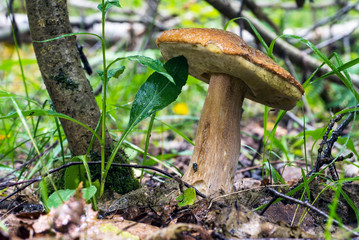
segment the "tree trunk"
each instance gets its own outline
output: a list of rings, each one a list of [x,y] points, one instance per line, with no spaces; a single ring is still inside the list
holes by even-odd
[[[96,101],[90,84],[86,77],[81,65],[79,54],[76,45],[76,36],[70,36],[47,42],[34,42],[33,45],[40,70],[46,87],[56,111],[71,117],[89,126],[94,130],[101,116],[101,113]],[[65,34],[72,33],[72,29],[69,20],[66,0],[26,0],[26,5],[30,28],[30,33],[33,41],[40,41],[54,38]],[[61,119],[61,123],[68,141],[69,148],[72,154],[76,156],[86,154],[90,142],[92,137],[92,133],[72,121]],[[117,178],[126,179],[126,178],[136,186],[139,185],[134,183],[133,174],[131,169],[125,169],[121,173],[121,177],[117,172]],[[108,132],[106,132],[106,149],[110,149],[112,144],[112,140]],[[96,139],[92,151],[93,152],[100,154],[100,143]],[[98,134],[102,135],[100,129]],[[127,187],[124,189],[131,190]]]
[[[101,115],[100,111],[93,94],[91,86],[82,68],[74,36],[62,38],[48,42],[34,42],[33,45],[40,70],[46,87],[56,111],[64,114],[76,119],[94,129]],[[27,0],[26,3],[32,41],[38,41],[50,39],[65,34],[71,33],[72,29],[69,21],[66,3],[66,0]],[[85,154],[89,145],[92,135],[92,133],[75,123],[67,120],[61,119],[62,126],[66,135],[71,152],[75,155],[81,155]],[[93,150],[100,152],[100,144],[96,140]],[[106,141],[108,147],[111,143],[111,138],[107,132]]]

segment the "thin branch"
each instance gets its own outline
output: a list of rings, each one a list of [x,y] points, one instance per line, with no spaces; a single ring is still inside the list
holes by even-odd
[[[298,124],[303,130],[305,126],[306,131],[307,130],[315,130],[315,128],[309,124],[306,123],[304,127],[303,120],[297,117],[296,115],[289,111],[287,111],[286,113],[286,117],[287,116],[292,120]]]
[[[350,36],[359,28],[359,24],[357,24],[357,25],[345,33],[340,35],[337,35],[332,38],[326,40],[316,45],[316,48],[320,49],[325,47],[338,41]],[[309,54],[313,51],[311,48],[307,48],[309,49],[303,50],[304,53]]]
[[[339,127],[332,132],[332,135],[328,141],[329,134],[333,127],[336,122],[340,121],[344,114],[340,114],[330,121],[329,126],[328,124],[327,130],[323,137],[323,139],[319,146],[318,151],[318,155],[316,165],[308,174],[307,172],[306,178],[308,179],[312,177],[314,180],[313,174],[316,174],[320,172],[320,168],[324,165],[329,165],[330,174],[335,181],[338,175],[336,171],[335,164],[333,164],[337,161],[342,161],[347,158],[351,158],[353,155],[352,153],[345,156],[340,156],[333,158],[331,154],[331,151],[339,136],[354,118],[356,111],[354,111],[349,113],[346,119],[341,123]],[[260,215],[263,215],[268,208],[278,199],[278,196],[274,196],[268,204],[261,211]],[[300,185],[304,181],[298,181],[295,185],[291,187],[289,191],[293,190]],[[323,147],[326,146],[326,148],[323,154]],[[359,103],[358,105],[355,107],[359,107]]]
[[[276,34],[280,34],[280,30],[278,26],[274,23],[262,9],[258,4],[251,0],[246,0],[248,1],[244,1],[245,4],[255,16],[259,19],[265,21],[268,25],[272,27]]]
[[[318,150],[318,155],[317,159],[316,166],[312,171],[312,173],[319,172],[320,168],[325,164],[329,164],[330,171],[332,176],[334,180],[337,180],[337,174],[334,168],[335,168],[334,164],[331,164],[332,162],[337,161],[343,160],[346,158],[350,158],[351,156],[350,154],[344,157],[340,156],[336,158],[333,158],[332,153],[332,149],[339,137],[345,129],[354,118],[356,111],[354,111],[349,113],[347,117],[332,133],[332,134],[328,141],[329,134],[333,127],[335,123],[340,121],[345,114],[338,114],[335,118],[331,120],[327,128],[327,130],[323,137],[323,139]],[[325,150],[323,151],[323,146],[326,146]],[[359,107],[359,103],[358,105],[355,107]]]
[[[300,200],[294,198],[281,193],[272,188],[269,188],[268,186],[267,190],[277,198],[282,198],[294,203],[297,204],[301,205],[314,211],[321,215],[327,219],[328,219],[332,218],[327,214],[321,210],[315,207],[307,202],[304,202]],[[359,236],[359,233],[351,229],[333,218],[334,219],[332,219],[334,223],[355,235],[355,236]]]
[[[310,28],[303,34],[300,36],[304,37],[315,30],[317,28],[330,22],[334,21],[338,21],[340,18],[341,17],[346,14],[351,10],[359,6],[359,2],[357,2],[357,3],[349,5],[346,6],[341,9],[340,9],[333,15],[326,18],[322,19],[315,24]]]
[[[19,192],[23,190],[28,186],[36,182],[38,182],[48,175],[66,168],[72,166],[78,165],[82,165],[84,163],[80,162],[70,162],[68,163],[63,165],[57,168],[49,170],[48,173],[44,174],[43,176],[39,176],[35,178],[28,180],[8,183],[4,183],[0,185],[0,189],[2,189],[9,186],[13,186],[23,184],[27,184],[16,191],[1,199],[0,202],[1,203],[14,195]],[[195,189],[197,195],[203,198],[206,198],[206,195],[203,194],[194,187],[185,182],[176,176],[175,176],[155,167],[149,166],[136,165],[128,164],[112,163],[111,166],[119,167],[140,168],[145,169],[149,169],[160,173],[164,175],[177,181],[180,185],[182,184],[186,186],[187,188],[191,188],[191,187]],[[101,161],[91,161],[87,164],[92,165],[101,164]]]
[[[4,176],[0,178],[0,182],[2,182],[6,180],[9,176],[20,170],[24,168],[30,164],[37,160],[48,152],[56,146],[59,142],[56,140],[54,143],[44,150],[41,154],[36,156],[15,169]],[[1,188],[2,183],[0,186],[0,190]]]
[[[265,8],[272,8],[277,9],[279,8],[285,10],[298,10],[298,9],[297,5],[293,2],[273,1],[262,1],[257,3],[260,7]],[[337,1],[335,0],[333,1],[327,1],[320,3],[310,4],[310,8],[313,9],[322,9],[330,7],[337,5]]]

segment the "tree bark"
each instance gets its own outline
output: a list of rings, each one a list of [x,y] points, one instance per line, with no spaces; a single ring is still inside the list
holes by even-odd
[[[96,101],[90,84],[86,77],[81,65],[79,54],[76,45],[76,36],[70,36],[47,42],[34,42],[33,45],[40,70],[46,87],[56,111],[71,117],[85,124],[94,130],[101,116],[101,113]],[[67,9],[67,0],[26,0],[26,4],[32,40],[39,41],[51,39],[72,32]],[[75,123],[71,121],[60,119],[66,136],[71,153],[76,156],[86,154],[90,142],[92,137],[92,133]],[[106,189],[113,190],[121,194],[126,193],[139,187],[139,183],[134,176],[131,168],[111,168],[106,181]],[[100,143],[96,139],[92,150],[93,156],[100,155]],[[106,150],[111,150],[112,142],[110,135],[106,129],[106,135],[105,144]],[[123,163],[128,161],[122,150],[116,157],[115,162]],[[91,168],[92,177],[95,179],[100,179],[100,172],[98,167]],[[101,137],[101,129],[98,132]]]
[[[76,36],[62,38],[48,42],[34,42],[33,45],[40,70],[46,87],[56,111],[72,117],[94,129],[99,121],[101,114],[100,110],[93,95],[92,88],[83,71],[75,41]],[[32,40],[37,41],[45,40],[57,37],[61,35],[71,33],[72,29],[69,20],[67,9],[66,0],[27,0],[26,4]],[[89,144],[92,137],[92,133],[75,123],[71,121],[60,119],[69,144],[69,148],[73,155],[82,155],[86,153]],[[100,153],[100,144],[96,139],[93,150]],[[110,134],[106,133],[106,145],[110,147],[111,141]]]

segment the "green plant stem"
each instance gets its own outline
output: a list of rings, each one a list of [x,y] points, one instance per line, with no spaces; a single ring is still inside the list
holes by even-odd
[[[88,160],[87,156],[85,156],[80,158],[82,162],[85,169],[90,187],[93,185],[92,183],[90,170],[87,162],[88,162],[89,158]],[[95,196],[95,194],[92,198],[93,209],[96,211],[98,210],[97,204],[97,200]]]
[[[102,51],[104,75],[103,76],[104,78],[102,92],[102,116],[101,114],[102,122],[102,133],[101,156],[101,179],[103,179],[104,172],[105,166],[106,157],[105,148],[106,144],[105,146],[106,120],[106,103],[107,93],[106,95],[107,89],[107,75],[108,71],[106,65],[106,52],[105,31],[105,23],[106,5],[104,0],[102,0],[102,34],[101,39]],[[104,189],[104,185],[101,180],[101,186],[100,197],[102,194]]]
[[[91,150],[95,140],[95,135],[93,135],[90,142],[89,146],[86,153],[86,156],[89,156],[91,152]],[[98,121],[97,126],[96,124],[95,132],[99,132],[98,131],[101,126],[101,121]]]
[[[269,108],[266,106],[265,105],[264,112],[263,129],[264,129],[263,138],[263,152],[262,157],[263,155],[262,168],[262,174],[264,170],[265,172],[265,159],[267,159],[267,151],[268,145],[267,147],[268,135],[267,126],[268,120]],[[268,156],[268,160],[270,158],[269,154]]]
[[[146,136],[145,147],[143,155],[143,159],[142,160],[141,165],[144,165],[144,163],[147,157],[148,148],[151,135],[153,124],[155,117],[156,113],[152,114],[148,128],[147,134]],[[144,169],[141,169],[140,183],[141,185],[142,181]]]
[[[18,114],[29,137],[33,145],[35,150],[38,155],[41,156],[41,154],[36,142],[30,131],[30,130],[22,113],[14,98],[11,97],[11,99],[16,110],[17,114]],[[42,158],[40,157],[40,159],[44,169],[44,170],[47,176],[48,175],[48,171],[46,165],[46,164]],[[49,178],[50,182],[57,193],[57,189],[54,182],[50,176]],[[59,196],[61,200],[61,196],[59,194]]]
[[[103,195],[106,178],[112,163],[116,155],[122,144],[131,131],[133,129],[134,125],[132,125],[128,127],[122,135],[120,139],[115,147],[112,151],[112,153],[108,160],[106,165],[106,169],[101,172],[101,176],[100,191],[100,196]],[[104,166],[104,162],[102,162],[102,163]],[[101,169],[102,171],[102,168]]]

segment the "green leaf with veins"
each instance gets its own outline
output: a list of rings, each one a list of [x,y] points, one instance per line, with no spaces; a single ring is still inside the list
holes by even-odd
[[[178,206],[181,207],[189,205],[193,205],[194,201],[195,203],[196,196],[196,192],[194,188],[186,188],[183,193],[179,196],[176,199]]]
[[[164,68],[174,81],[174,83],[171,82],[169,78],[158,72],[151,74],[144,84],[140,88],[137,93],[131,109],[129,122],[127,127],[114,149],[107,163],[104,174],[101,176],[102,180],[100,190],[100,195],[103,194],[104,188],[104,183],[111,165],[122,143],[135,126],[141,121],[167,106],[175,100],[181,92],[182,88],[186,83],[188,75],[188,64],[186,58],[182,56],[178,56],[169,60],[164,64]]]
[[[182,88],[186,83],[188,75],[188,65],[187,61],[184,56],[180,56],[171,59],[164,64],[165,70],[171,75],[175,82],[175,84],[169,81],[169,79],[163,75],[155,71],[140,88],[137,93],[131,109],[130,115],[130,119],[128,127],[130,129],[149,116],[167,106],[175,100],[181,92]]]
[[[144,56],[137,55],[133,55],[133,56],[122,57],[118,58],[111,62],[109,66],[110,66],[116,62],[119,61],[124,60],[126,59],[131,61],[135,61],[157,72],[163,75],[169,79],[172,83],[175,83],[172,76],[166,70],[163,64],[158,60],[154,59]]]
[[[122,66],[120,67],[108,70],[107,77],[107,82],[113,77],[117,78],[124,72],[125,68],[126,67]],[[103,84],[104,80],[104,71],[100,70],[97,71],[97,72],[100,77],[100,78]]]
[[[121,6],[118,0],[112,1],[107,0],[105,3],[105,12],[107,12],[110,8],[114,6],[117,7],[121,8]],[[101,4],[100,3],[97,7],[102,13],[103,7],[103,5]]]
[[[48,207],[51,208],[51,207],[56,208],[62,204],[63,203],[59,197],[59,194],[61,197],[65,202],[69,200],[71,196],[73,196],[75,193],[76,189],[66,189],[64,190],[59,190],[56,192],[52,193],[48,199]],[[83,198],[87,201],[93,196],[96,194],[97,188],[94,186],[90,186],[86,188],[84,188],[81,190],[83,194]]]

